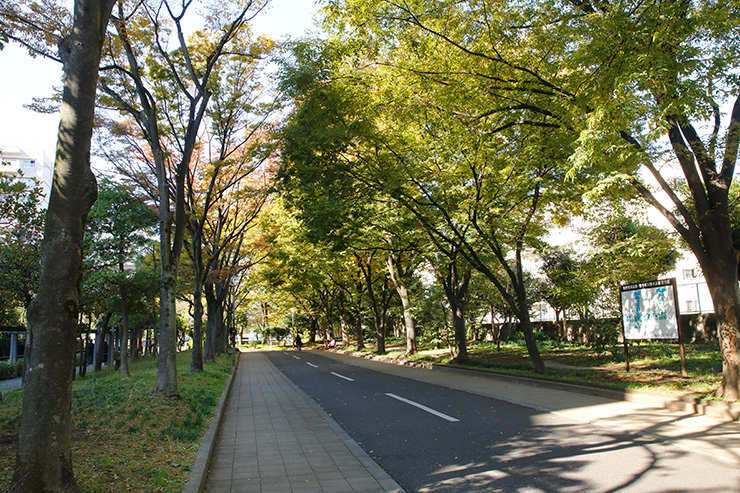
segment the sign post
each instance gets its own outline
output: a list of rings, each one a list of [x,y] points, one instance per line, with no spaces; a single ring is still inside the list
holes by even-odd
[[[676,279],[669,279],[624,285],[620,287],[620,301],[622,313],[622,321],[627,372],[629,369],[628,340],[677,339],[680,347],[682,374],[686,377],[685,354],[683,340],[679,325],[679,319]]]

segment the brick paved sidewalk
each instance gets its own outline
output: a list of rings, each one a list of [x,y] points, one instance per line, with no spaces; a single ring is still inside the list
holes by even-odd
[[[370,492],[403,491],[324,411],[274,367],[265,354],[251,351],[241,355],[230,396],[226,404],[213,458],[210,464],[205,489],[208,493],[235,492]]]

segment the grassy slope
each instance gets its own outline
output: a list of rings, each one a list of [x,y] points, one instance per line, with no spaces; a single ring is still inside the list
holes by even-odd
[[[178,380],[181,398],[174,400],[160,398],[153,395],[157,372],[155,359],[144,358],[131,364],[132,377],[124,380],[114,369],[107,369],[97,374],[89,372],[85,379],[76,379],[73,390],[73,456],[75,475],[80,486],[85,492],[170,492],[181,491],[189,476],[201,438],[207,429],[215,407],[231,370],[231,356],[221,356],[216,363],[208,365],[203,373],[190,373],[189,368],[190,352],[178,354]],[[0,490],[5,490],[12,476],[22,396],[21,390],[5,393],[0,409]]]

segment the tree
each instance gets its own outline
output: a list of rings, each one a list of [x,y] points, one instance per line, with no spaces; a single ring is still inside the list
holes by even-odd
[[[732,186],[740,139],[740,100],[737,96],[738,38],[737,2],[662,2],[656,1],[637,6],[616,5],[607,9],[587,2],[573,3],[572,12],[587,14],[588,20],[574,23],[574,32],[589,33],[575,47],[574,58],[585,65],[589,74],[600,73],[584,86],[583,103],[588,106],[588,131],[583,133],[577,159],[580,165],[600,152],[614,169],[609,178],[624,178],[623,172],[638,163],[648,170],[657,185],[653,188],[632,172],[626,179],[646,201],[662,213],[694,253],[704,273],[713,301],[723,361],[723,382],[716,394],[732,400],[740,399],[740,294],[735,274],[738,264],[737,251],[733,248],[728,195]],[[669,175],[675,167],[665,166],[665,151],[671,154],[683,178],[676,183]],[[722,103],[728,103],[729,113],[722,136]],[[706,133],[701,129],[705,120],[710,122]],[[620,42],[609,45],[605,42],[607,37]],[[685,185],[689,195],[680,192]]]
[[[225,197],[234,196],[233,189],[252,188],[250,176],[261,175],[259,171],[269,157],[270,152],[262,152],[262,135],[272,108],[271,104],[261,104],[258,99],[262,93],[260,59],[268,54],[273,45],[269,40],[261,40],[251,48],[243,47],[253,55],[249,57],[232,57],[216,69],[211,82],[212,102],[207,115],[209,131],[199,147],[199,155],[188,174],[186,182],[186,207],[188,214],[187,226],[194,269],[193,310],[193,347],[191,361],[191,371],[203,371],[203,307],[202,302],[204,281],[209,275],[211,263],[203,259],[203,242],[219,245],[219,238],[209,240],[202,237],[210,232],[217,235],[220,229],[209,224],[215,220],[213,211]],[[261,209],[262,199],[250,203],[256,208],[244,225],[244,230]],[[220,253],[218,247],[212,253],[217,259]]]
[[[595,288],[597,284],[588,274],[585,262],[579,259],[573,250],[550,250],[543,255],[541,270],[547,278],[541,282],[538,289],[543,297],[556,312],[556,319],[559,321],[562,314],[562,325],[558,330],[560,339],[570,339],[567,327],[567,310],[579,307],[584,314],[588,305],[595,297],[597,292]],[[612,272],[610,265],[596,261],[593,266],[603,272]],[[599,259],[605,260],[604,256],[599,256]]]
[[[249,57],[255,54],[241,51],[245,45],[237,42],[248,33],[247,24],[261,7],[252,0],[231,3],[217,2],[208,7],[206,29],[193,34],[189,43],[185,38],[182,22],[191,3],[183,3],[180,12],[174,12],[166,2],[125,4],[121,2],[114,18],[116,37],[107,56],[100,87],[106,96],[102,103],[131,117],[146,143],[139,155],[156,178],[156,202],[159,214],[161,280],[160,295],[159,364],[155,393],[173,398],[179,394],[175,361],[177,348],[176,311],[175,306],[178,266],[183,247],[187,222],[186,195],[186,181],[202,124],[207,112],[212,93],[211,84],[223,57]],[[176,43],[176,49],[170,49],[166,43],[171,39]],[[125,124],[117,127],[125,133],[128,129]],[[142,176],[134,171],[131,176]]]
[[[207,260],[202,268],[206,274],[202,279],[207,305],[208,318],[207,322],[204,355],[204,361],[212,361],[215,356],[226,349],[227,336],[224,321],[229,295],[238,291],[238,285],[243,277],[249,273],[250,269],[263,260],[266,254],[257,227],[257,219],[269,197],[271,185],[270,170],[250,163],[242,169],[237,165],[245,163],[237,159],[236,164],[237,173],[228,180],[234,180],[234,176],[241,177],[219,193],[219,200],[214,206],[213,214],[206,221],[203,233],[204,256]]]
[[[389,250],[386,261],[387,269],[391,280],[401,301],[403,310],[403,322],[406,341],[406,356],[416,353],[417,349],[416,332],[415,327],[409,286],[412,281],[412,277],[414,270],[418,265],[418,260],[416,260],[413,250],[404,248],[394,248],[394,243],[391,236],[387,235],[386,240],[389,245]]]
[[[335,254],[353,256],[369,302],[377,341],[377,353],[384,353],[388,303],[388,279],[383,269],[390,267],[401,292],[405,289],[392,258],[386,262],[389,255],[394,255],[392,238],[381,231],[386,228],[388,215],[377,190],[370,186],[356,173],[363,159],[347,158],[347,152],[365,152],[364,144],[373,130],[368,121],[358,110],[357,88],[323,83],[323,76],[331,76],[332,65],[337,59],[328,44],[301,42],[294,46],[295,63],[285,65],[282,86],[286,94],[298,103],[280,132],[283,158],[278,176],[287,205],[298,212],[298,217],[306,228],[307,239],[327,247]],[[413,326],[408,312],[408,327],[407,336],[413,337]],[[359,141],[361,146],[353,147]]]
[[[476,108],[463,108],[466,90],[493,99],[492,104],[510,104],[502,96],[490,95],[484,78],[473,88],[437,79],[428,63],[438,63],[454,73],[466,73],[472,68],[454,58],[453,50],[442,43],[399,34],[390,37],[390,49],[375,50],[387,25],[375,17],[352,18],[352,10],[335,13],[353,26],[362,25],[363,30],[349,30],[343,45],[351,46],[372,27],[379,36],[365,41],[369,59],[346,52],[341,42],[333,52],[330,46],[319,53],[330,53],[330,63],[316,63],[316,54],[300,45],[296,51],[296,68],[286,71],[286,80],[292,81],[298,108],[290,125],[299,130],[285,156],[301,163],[306,175],[294,170],[287,178],[297,183],[307,175],[305,190],[323,189],[327,204],[307,206],[310,215],[324,219],[331,235],[337,230],[357,231],[365,215],[354,213],[358,203],[352,195],[378,194],[408,210],[445,251],[455,250],[492,282],[510,304],[521,322],[533,363],[539,372],[543,367],[532,333],[521,263],[522,250],[537,245],[546,211],[551,217],[553,204],[577,201],[580,182],[564,182],[572,136],[564,132],[541,134],[539,128],[558,128],[550,119],[550,113],[520,108],[535,114],[522,122],[512,122],[504,108],[476,118]],[[484,71],[484,60],[474,69]],[[307,146],[312,141],[321,152]],[[333,222],[337,216],[350,219]],[[506,287],[513,286],[515,297]],[[391,25],[400,18],[391,17]]]
[[[191,371],[202,371],[204,356],[202,350],[202,317],[203,311],[202,300],[204,284],[214,269],[221,269],[224,258],[236,261],[242,257],[241,253],[232,259],[227,250],[235,245],[239,245],[252,228],[269,194],[269,172],[263,168],[268,155],[253,152],[260,142],[253,137],[263,122],[248,130],[251,135],[234,147],[227,144],[236,136],[227,135],[225,128],[220,138],[224,142],[215,161],[198,175],[195,167],[187,178],[190,243],[194,268],[193,313],[194,323],[193,350],[191,361]],[[214,356],[212,347],[206,346],[206,361],[212,361]],[[219,300],[211,292],[205,295],[210,304]],[[233,123],[233,119],[223,115],[220,121]],[[204,260],[204,246],[207,254]],[[222,295],[219,302],[225,301]]]
[[[272,202],[261,218],[262,239],[270,248],[265,262],[257,272],[258,276],[267,287],[264,297],[271,299],[287,298],[283,303],[289,308],[298,309],[295,317],[310,317],[314,320],[320,319],[323,312],[326,325],[333,319],[332,311],[338,311],[343,344],[350,345],[350,318],[354,319],[352,326],[358,349],[364,348],[363,324],[366,288],[365,279],[351,250],[333,251],[331,243],[312,240],[312,230],[297,218],[302,211],[284,208],[283,199],[287,196],[283,195]]]
[[[32,491],[79,491],[73,474],[71,452],[71,393],[77,325],[85,217],[96,199],[96,181],[90,170],[90,143],[94,121],[96,89],[99,63],[107,25],[113,4],[112,0],[75,0],[71,30],[59,42],[59,56],[63,65],[63,94],[54,170],[54,178],[46,217],[38,295],[31,305],[28,312],[30,350],[25,357],[30,360],[25,385],[16,464],[10,490],[19,492]]]
[[[665,231],[655,226],[642,223],[630,217],[617,215],[604,218],[588,232],[587,237],[592,248],[589,254],[588,262],[590,266],[591,276],[598,285],[605,286],[612,295],[612,306],[618,307],[619,285],[654,280],[674,268],[679,255],[675,247],[675,240]]]
[[[136,194],[133,186],[115,182],[105,179],[100,184],[98,198],[88,215],[87,229],[90,236],[88,246],[88,262],[93,270],[113,270],[112,283],[116,285],[121,317],[121,375],[125,377],[130,376],[128,365],[129,307],[132,301],[133,275],[128,275],[126,265],[133,262],[149,242],[157,221],[157,214]]]
[[[4,247],[0,251],[0,299],[2,303],[0,313],[10,313],[20,306],[27,310],[37,289],[40,259],[40,249],[43,232],[43,213],[39,208],[41,189],[37,186],[32,187],[22,181],[15,180],[9,175],[0,175],[0,241]]]
[[[593,61],[596,66],[607,67],[606,58],[615,54],[601,44],[600,35],[618,36],[633,58],[619,57],[621,77],[610,83],[600,79],[588,86],[589,102],[594,108],[587,121],[592,130],[584,134],[577,163],[595,152],[604,152],[604,145],[621,151],[605,153],[617,170],[608,177],[619,180],[626,164],[638,162],[648,170],[656,185],[652,187],[635,174],[628,175],[626,181],[667,219],[695,255],[704,273],[713,300],[723,362],[723,381],[716,394],[732,400],[740,399],[740,346],[738,342],[740,299],[736,277],[729,273],[737,270],[737,252],[733,247],[729,195],[732,185],[740,135],[740,103],[736,79],[738,46],[734,38],[738,27],[732,13],[738,5],[712,2],[702,4],[655,2],[631,12],[622,23],[612,23],[603,11],[594,12],[594,38],[583,44],[581,54],[589,57],[597,47],[601,54]],[[721,103],[728,103],[729,113],[723,133]],[[676,166],[665,166],[665,153],[672,153]],[[672,178],[676,167],[682,176],[679,181]],[[701,129],[707,119],[711,122],[705,133]],[[694,62],[699,59],[706,60],[701,65]]]

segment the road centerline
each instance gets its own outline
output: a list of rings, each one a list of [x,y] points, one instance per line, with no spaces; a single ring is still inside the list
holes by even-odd
[[[312,363],[308,362],[306,364],[314,368],[318,368],[318,366]]]
[[[451,422],[457,422],[460,420],[458,419],[430,408],[421,404],[399,396],[391,393],[386,393],[385,395],[418,408],[436,416]]]
[[[352,382],[356,381],[355,380],[351,378],[340,374],[335,372],[329,372],[333,375],[348,381]]]

